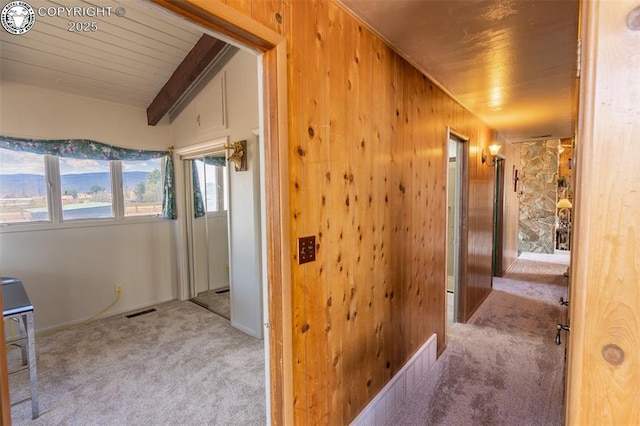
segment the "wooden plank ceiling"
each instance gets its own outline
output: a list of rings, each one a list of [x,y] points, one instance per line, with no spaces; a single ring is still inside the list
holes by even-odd
[[[197,27],[188,22],[158,11],[154,6],[139,1],[113,0],[107,4],[91,0],[74,0],[73,6],[90,7],[107,5],[112,7],[111,16],[99,17],[36,16],[36,23],[28,33],[17,36],[0,30],[0,77],[4,80],[75,94],[147,109],[203,34]],[[94,32],[71,32],[68,25],[71,20],[97,22],[98,30]],[[29,2],[36,11],[41,7],[70,6],[66,1],[30,0]],[[124,17],[115,16],[114,9],[120,6],[124,8]]]
[[[573,137],[577,113],[575,101],[578,27],[578,0],[535,1],[531,0],[450,0],[446,1],[412,0],[341,0],[343,4],[370,26],[402,54],[439,83],[464,105],[513,142],[528,140]]]

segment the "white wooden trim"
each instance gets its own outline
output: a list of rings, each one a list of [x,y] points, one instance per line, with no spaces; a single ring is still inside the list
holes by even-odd
[[[385,386],[351,423],[352,426],[386,425],[392,417],[413,392],[422,378],[426,376],[428,372],[435,363],[437,356],[437,335],[433,334],[413,356]]]

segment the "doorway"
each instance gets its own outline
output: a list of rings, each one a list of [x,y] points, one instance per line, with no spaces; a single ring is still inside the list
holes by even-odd
[[[496,156],[495,162],[496,166],[494,201],[494,240],[492,268],[493,271],[492,276],[500,277],[504,274],[503,259],[503,228],[504,190],[505,168],[505,160]]]
[[[153,0],[157,4],[191,21],[200,23],[219,34],[224,34],[228,41],[261,53],[259,65],[259,97],[261,101],[259,138],[261,190],[265,196],[260,199],[262,234],[262,248],[264,253],[262,257],[265,307],[264,326],[266,332],[265,349],[268,368],[266,378],[267,417],[273,424],[290,424],[293,418],[293,394],[291,378],[288,372],[293,370],[292,347],[291,306],[288,302],[291,288],[290,265],[291,254],[289,230],[282,218],[289,217],[288,198],[288,161],[287,106],[287,50],[285,37],[221,3],[212,2],[199,5],[196,9],[191,2],[166,2],[162,0]]]
[[[451,326],[455,322],[464,322],[464,307],[466,250],[467,208],[467,189],[468,163],[467,138],[449,129],[447,142],[448,150],[447,191],[447,282],[446,289],[447,311],[447,327]]]

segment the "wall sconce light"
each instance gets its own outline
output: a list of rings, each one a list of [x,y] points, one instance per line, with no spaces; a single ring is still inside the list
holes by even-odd
[[[572,204],[571,201],[566,198],[562,198],[558,201],[557,206],[557,208],[560,209],[570,209],[572,208]]]
[[[491,144],[493,145],[489,146],[489,150],[491,158],[491,163],[488,162],[488,157],[485,148],[482,149],[481,157],[482,159],[482,163],[492,167],[496,165],[496,157],[497,157],[500,150],[501,146],[497,144]]]

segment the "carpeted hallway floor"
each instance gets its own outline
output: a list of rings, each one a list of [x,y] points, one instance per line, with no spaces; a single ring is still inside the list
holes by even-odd
[[[494,290],[467,324],[454,324],[449,330],[447,348],[427,376],[390,421],[391,425],[563,425],[564,335],[561,347],[555,344],[556,324],[564,321],[566,308],[560,306],[559,298],[566,295],[567,278],[563,276],[569,261],[569,255],[545,255],[525,253],[514,264],[504,278],[494,278]]]
[[[13,425],[266,425],[264,343],[231,327],[228,321],[191,302],[173,301],[155,306],[156,312],[130,318],[120,315],[97,321],[81,328],[63,331],[36,339],[41,417],[31,421],[31,403],[27,402],[12,408]],[[19,373],[11,384],[11,400],[16,401],[28,396],[28,373]],[[20,364],[20,349],[13,349],[8,352],[10,369],[15,370]]]

